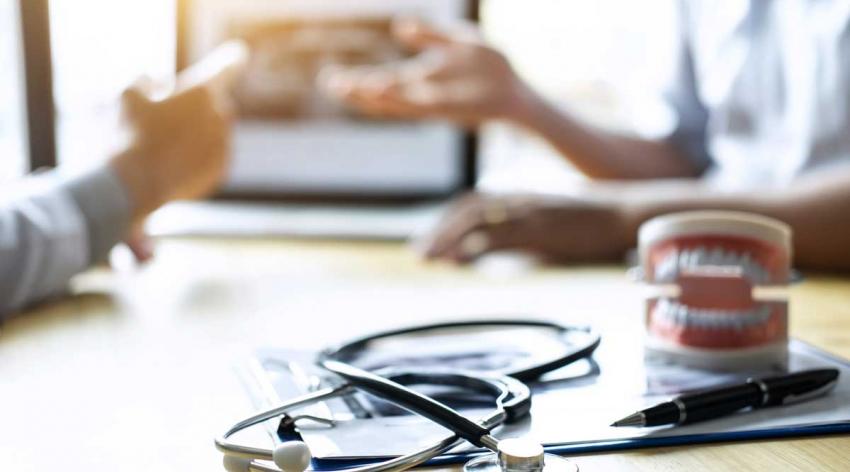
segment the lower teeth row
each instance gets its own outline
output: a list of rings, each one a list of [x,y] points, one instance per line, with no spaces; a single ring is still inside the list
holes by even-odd
[[[662,299],[657,304],[654,311],[654,315],[673,324],[683,327],[694,327],[708,329],[735,329],[740,330],[753,326],[766,324],[772,311],[768,305],[762,305],[753,309],[744,311],[730,310],[702,309],[690,307],[667,299]]]

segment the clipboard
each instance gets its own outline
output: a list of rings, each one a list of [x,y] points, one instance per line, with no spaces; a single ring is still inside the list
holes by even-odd
[[[743,380],[748,377],[768,375],[772,372],[717,373],[666,365],[644,364],[639,338],[630,344],[603,341],[592,361],[579,363],[548,375],[539,383],[531,384],[533,395],[531,419],[494,430],[497,437],[530,436],[544,445],[547,452],[566,455],[655,447],[850,433],[850,363],[799,340],[789,340],[789,369],[793,371],[829,367],[838,368],[841,373],[837,387],[825,397],[793,405],[748,411],[710,421],[686,425],[651,428],[613,428],[607,425],[621,416],[664,400],[683,391]],[[338,469],[371,463],[414,450],[447,435],[447,431],[425,419],[410,415],[382,417],[360,411],[376,401],[364,393],[360,401],[338,399],[316,406],[309,414],[334,417],[340,423],[335,427],[300,427],[301,438],[310,446],[314,456],[313,466],[318,469]],[[316,368],[311,365],[312,353],[264,348],[242,371],[243,380],[257,408],[266,408],[286,398],[303,393],[315,380]],[[485,452],[470,445],[463,445],[430,461],[426,465],[459,464]],[[470,418],[483,415],[486,410],[472,408],[461,411]],[[277,422],[272,420],[267,424],[270,435],[277,441]]]

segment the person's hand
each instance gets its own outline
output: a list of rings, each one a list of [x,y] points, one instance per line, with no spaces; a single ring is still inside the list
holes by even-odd
[[[530,252],[548,261],[562,263],[618,260],[623,257],[635,238],[621,210],[612,202],[603,200],[594,201],[574,198],[527,196],[498,197],[474,193],[458,199],[446,213],[434,232],[419,243],[427,259],[443,259],[459,262],[468,262],[489,252],[504,250],[518,250]]]
[[[446,119],[466,125],[474,125],[489,119],[509,119],[521,109],[528,91],[502,54],[486,44],[474,30],[441,32],[417,20],[397,20],[393,26],[393,32],[400,42],[422,53],[409,60],[391,64],[345,68],[337,66],[326,70],[323,75],[326,87],[330,93],[368,114],[385,117],[417,119]]]
[[[128,136],[128,141],[109,163],[125,186],[133,206],[134,233],[138,234],[137,228],[148,214],[163,204],[174,199],[204,197],[213,191],[224,177],[230,154],[230,130],[231,108],[228,102],[229,86],[247,59],[247,49],[241,42],[226,43],[201,61],[180,74],[174,84],[156,84],[151,81],[140,82],[125,91],[122,97],[122,115]]]

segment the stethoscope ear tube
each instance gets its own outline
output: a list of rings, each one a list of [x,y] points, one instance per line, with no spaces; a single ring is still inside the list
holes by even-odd
[[[523,382],[530,382],[538,379],[545,374],[566,366],[584,358],[589,358],[601,343],[601,335],[590,327],[567,327],[554,324],[550,324],[552,328],[558,329],[562,337],[580,333],[580,335],[586,337],[585,341],[576,348],[560,357],[545,363],[534,366],[530,368],[518,370],[505,373],[507,375]]]
[[[393,372],[387,372],[387,376],[404,384],[434,383],[468,388],[481,392],[490,392],[496,399],[496,409],[489,413],[478,425],[486,431],[511,420],[509,416],[515,419],[523,417],[530,408],[531,393],[527,386],[521,382],[506,376],[495,378],[484,376],[474,376],[457,372],[414,372],[397,370]],[[230,442],[229,437],[244,429],[274,417],[288,414],[294,410],[314,402],[326,400],[333,396],[345,394],[353,389],[352,384],[343,384],[337,387],[325,389],[293,399],[278,407],[258,414],[237,423],[222,436],[215,441],[216,446],[225,456],[224,462],[228,471],[244,471],[281,472],[278,468],[258,462],[257,460],[272,461],[276,452],[268,449],[243,446]],[[377,472],[400,471],[422,464],[435,457],[450,450],[460,444],[464,440],[454,434],[420,450],[378,463],[365,465],[346,470],[346,472]]]
[[[489,431],[478,424],[468,419],[451,408],[431,398],[383,377],[342,362],[331,360],[325,360],[320,363],[324,368],[338,375],[352,385],[362,390],[393,403],[431,420],[452,431],[460,437],[479,447],[486,447],[481,442],[481,438],[488,435]]]

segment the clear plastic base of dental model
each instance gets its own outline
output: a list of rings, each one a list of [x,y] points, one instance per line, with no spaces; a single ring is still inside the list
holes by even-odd
[[[467,462],[463,467],[464,472],[568,472],[579,472],[578,466],[572,462],[562,457],[551,454],[544,454],[544,464],[543,468],[532,469],[504,470],[500,464],[499,457],[497,453],[491,453],[473,459]]]
[[[788,343],[786,338],[774,343],[756,347],[724,350],[716,349],[704,349],[689,347],[685,347],[664,341],[652,336],[648,336],[645,342],[645,360],[650,363],[669,364],[681,365],[699,369],[718,371],[748,371],[756,369],[771,369],[786,370],[788,365]]]

